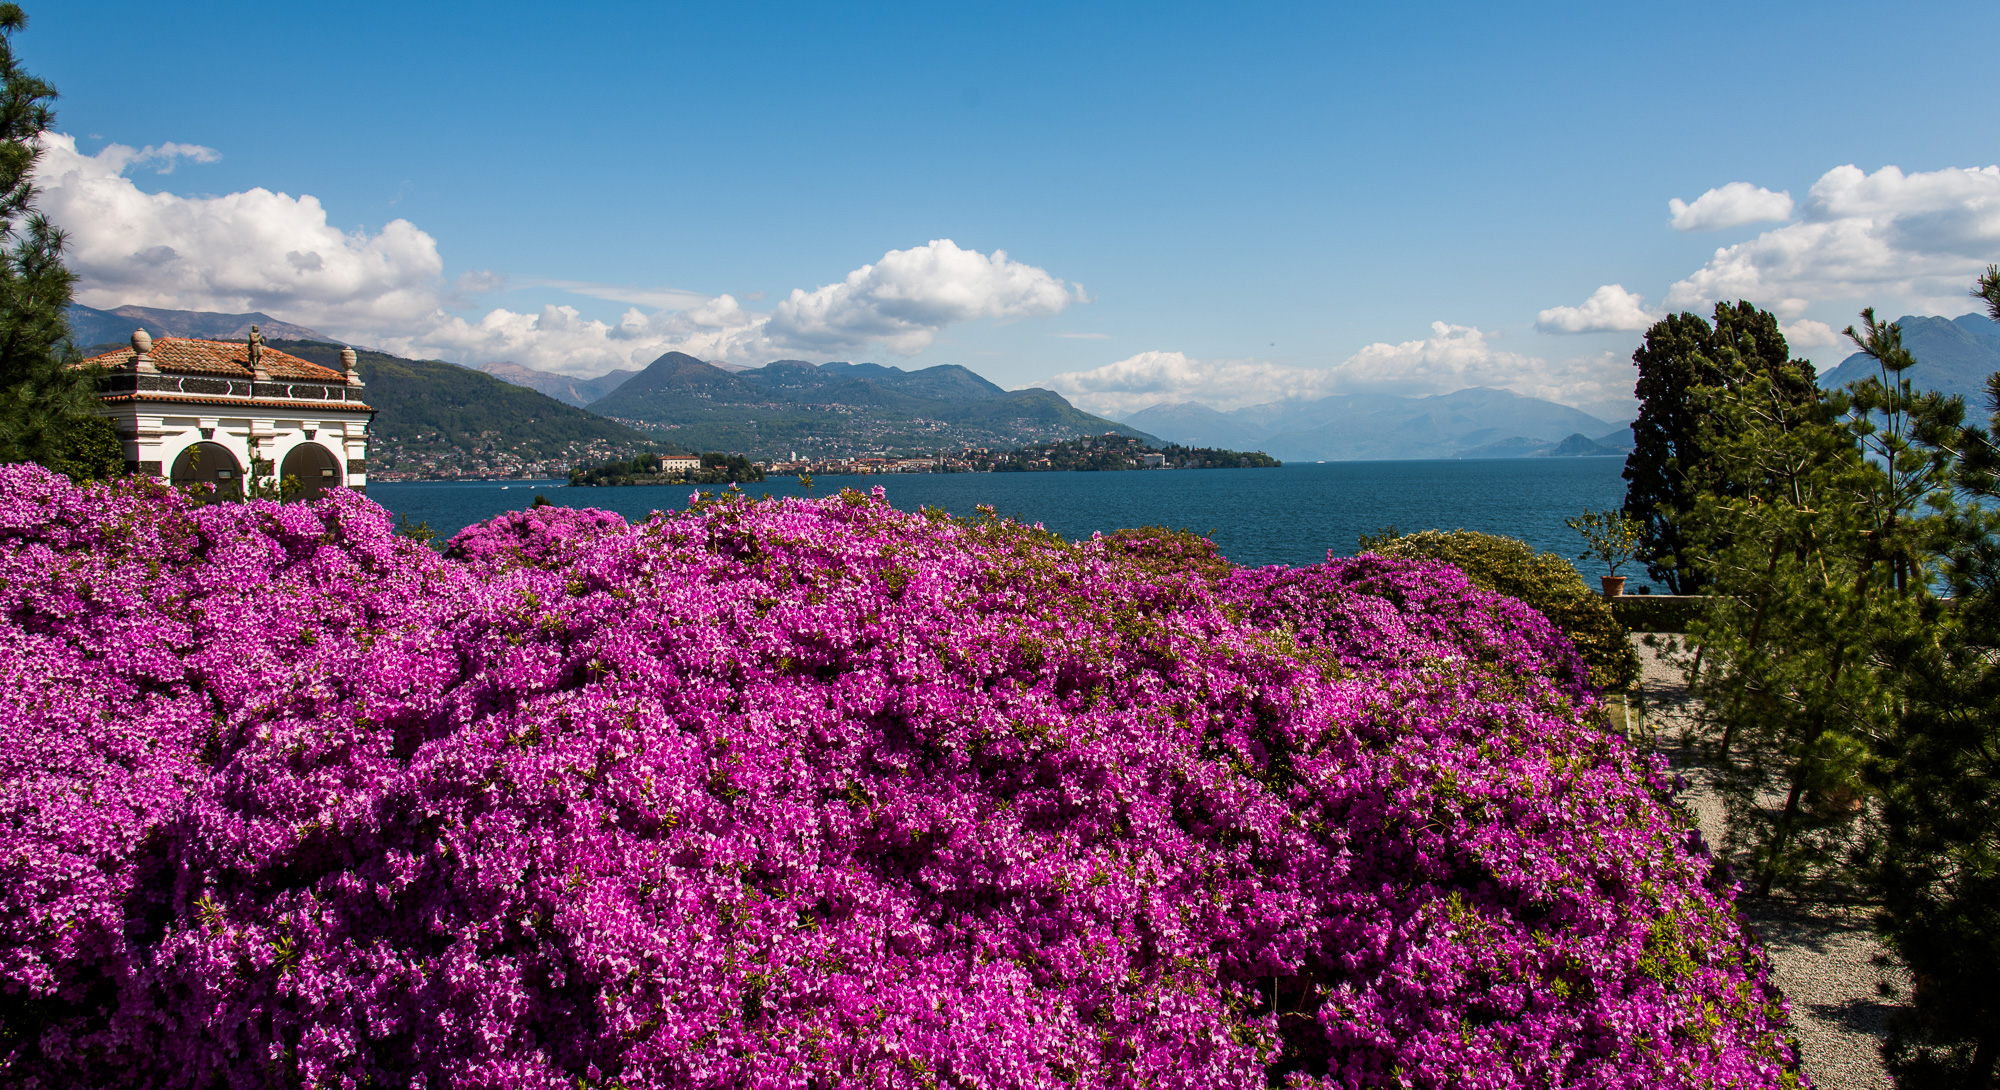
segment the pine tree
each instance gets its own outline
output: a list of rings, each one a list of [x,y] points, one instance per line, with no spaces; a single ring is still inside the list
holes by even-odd
[[[1883,846],[1872,884],[1883,905],[1876,921],[1886,943],[1902,957],[1916,985],[1909,1003],[1892,1018],[1884,1055],[1901,1088],[1993,1088],[2000,1065],[2000,912],[2000,444],[2000,373],[1988,378],[1989,427],[1964,426],[1950,406],[1932,402],[1914,412],[1920,444],[1948,455],[1959,502],[1942,512],[1944,573],[1953,601],[1928,631],[1911,634],[1885,651],[1902,680],[1901,715],[1881,747],[1876,779],[1883,792]],[[2000,322],[2000,270],[1990,267],[1975,292]]]
[[[1811,363],[1789,358],[1788,346],[1774,316],[1746,302],[1717,304],[1713,324],[1690,312],[1669,316],[1649,329],[1633,358],[1639,369],[1636,392],[1642,406],[1633,427],[1634,445],[1623,474],[1628,486],[1624,513],[1644,524],[1638,552],[1651,576],[1681,595],[1701,592],[1702,576],[1680,556],[1688,542],[1683,526],[1701,493],[1730,489],[1730,483],[1717,477],[1703,439],[1703,418],[1693,403],[1696,390],[1769,375],[1775,395],[1799,404],[1817,397]]]
[[[95,415],[95,376],[78,366],[65,315],[76,277],[61,262],[65,235],[36,210],[32,171],[42,152],[35,140],[53,124],[54,87],[22,70],[12,40],[28,23],[18,4],[0,4],[0,461],[37,461],[77,477],[105,477],[120,471],[124,455],[109,421]]]

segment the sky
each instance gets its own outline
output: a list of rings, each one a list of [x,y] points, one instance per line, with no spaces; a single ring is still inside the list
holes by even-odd
[[[1744,297],[1779,314],[1797,352],[1828,368],[1850,351],[1838,333],[1859,311],[1962,315],[1974,276],[2000,257],[2000,144],[1989,93],[2000,6],[1981,4],[1060,4],[150,4],[31,0],[16,55],[62,94],[38,171],[41,207],[68,232],[80,303],[266,313],[359,345],[474,365],[501,360],[582,376],[642,366],[669,350],[751,367],[777,358],[966,366],[1009,389],[1040,384],[1111,416],[1185,400],[1225,409],[1354,391],[1420,395],[1491,385],[1629,420],[1633,348],[1658,316]]]

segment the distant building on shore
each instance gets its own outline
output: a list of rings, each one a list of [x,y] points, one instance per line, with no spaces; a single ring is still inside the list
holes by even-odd
[[[254,325],[249,343],[160,337],[156,342],[143,330],[133,333],[130,346],[86,360],[106,370],[100,389],[101,412],[112,420],[124,445],[128,471],[157,477],[177,486],[211,482],[224,490],[239,490],[245,477],[297,479],[308,499],[333,486],[366,491],[368,429],[375,410],[365,403],[353,349],[341,350],[345,373],[264,346]]]

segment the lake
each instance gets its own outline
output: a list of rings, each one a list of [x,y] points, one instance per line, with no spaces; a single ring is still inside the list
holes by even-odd
[[[898,509],[936,506],[966,517],[980,504],[1073,538],[1126,527],[1160,525],[1204,533],[1232,560],[1244,565],[1303,565],[1357,552],[1358,537],[1392,524],[1404,533],[1424,529],[1466,529],[1517,537],[1539,548],[1575,557],[1583,545],[1563,521],[1586,509],[1614,508],[1624,501],[1623,458],[1603,458],[1346,462],[1287,465],[1279,469],[892,475],[814,478],[813,494],[825,496],[847,487],[866,489],[879,485]],[[570,489],[561,481],[389,482],[370,485],[369,495],[392,512],[426,523],[444,540],[465,526],[530,504],[538,493],[556,504],[612,510],[632,520],[687,505],[691,485]],[[784,477],[745,487],[752,495],[802,495],[797,478]],[[1642,569],[1626,565],[1632,591],[1645,581]],[[1578,567],[1593,584],[1602,567],[1580,560]]]

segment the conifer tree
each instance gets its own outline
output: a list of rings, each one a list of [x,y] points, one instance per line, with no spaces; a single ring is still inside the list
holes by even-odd
[[[75,366],[79,356],[71,342],[66,317],[75,277],[61,262],[65,235],[36,210],[32,171],[42,152],[35,140],[53,124],[54,87],[24,71],[13,49],[14,38],[27,24],[26,15],[17,4],[0,4],[0,461],[37,461],[75,477],[102,477],[117,473],[124,457],[110,422],[92,413],[95,403],[95,376]]]
[[[1701,493],[1729,489],[1731,483],[1717,477],[1703,439],[1702,416],[1694,405],[1695,391],[1768,374],[1775,395],[1800,404],[1816,397],[1813,367],[1805,360],[1792,360],[1775,317],[1747,302],[1717,304],[1713,324],[1692,313],[1673,314],[1650,328],[1633,358],[1639,369],[1636,392],[1642,406],[1633,427],[1634,445],[1623,474],[1628,486],[1624,514],[1645,524],[1637,552],[1652,577],[1681,595],[1702,590],[1702,576],[1680,556],[1688,542],[1683,526]]]
[[[1881,748],[1876,778],[1882,789],[1883,846],[1872,882],[1882,904],[1877,923],[1885,942],[1905,960],[1916,986],[1908,1004],[1893,1017],[1884,1055],[1901,1088],[1992,1088],[2000,1082],[2000,901],[2000,445],[2000,373],[1988,378],[1989,427],[1962,425],[1950,406],[1927,404],[1916,411],[1922,443],[1949,455],[1958,502],[1943,512],[1943,574],[1953,600],[1929,628],[1908,633],[1885,650],[1903,682],[1900,717]],[[2000,322],[2000,270],[1990,267],[1975,291]]]

